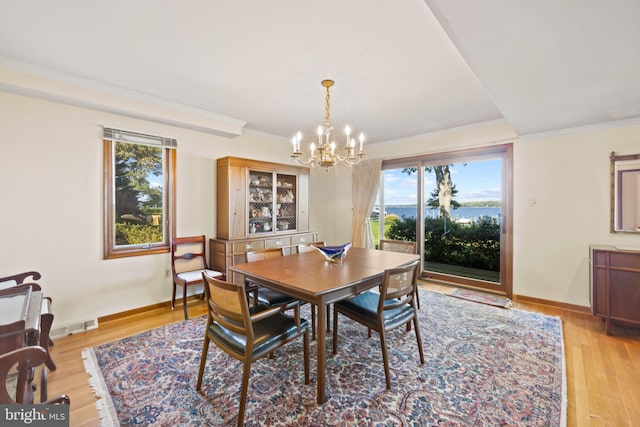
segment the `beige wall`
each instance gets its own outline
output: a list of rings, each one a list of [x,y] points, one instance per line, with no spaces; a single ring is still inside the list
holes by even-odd
[[[625,155],[640,152],[640,126],[632,126],[577,133],[568,135],[519,141],[515,146],[514,215],[515,219],[514,240],[514,293],[529,296],[585,306],[590,306],[589,284],[589,244],[615,245],[640,248],[640,235],[614,234],[609,233],[610,215],[610,182],[609,155],[612,150]],[[530,198],[536,198],[537,207],[529,207]]]
[[[0,91],[0,277],[24,271],[37,270],[43,274],[41,282],[54,302],[55,323],[54,328],[168,300],[171,296],[171,279],[165,276],[171,265],[169,255],[165,254],[106,260],[102,256],[102,125],[145,133],[173,137],[178,140],[177,171],[177,234],[182,235],[204,234],[208,237],[215,237],[215,159],[229,155],[280,162],[288,158],[290,143],[250,135],[228,138],[22,96]]]
[[[229,155],[288,163],[290,145],[287,141],[252,135],[228,138],[104,112],[4,92],[0,92],[0,239],[0,276],[31,270],[41,271],[47,295],[53,296],[57,327],[164,301],[170,299],[171,281],[165,275],[169,265],[169,254],[110,260],[102,260],[102,125],[171,137],[178,139],[178,234],[215,236],[215,158]],[[610,235],[609,230],[609,151],[625,154],[640,152],[640,126],[631,126],[520,141],[507,124],[496,122],[445,133],[371,145],[367,149],[369,158],[396,158],[432,152],[514,141],[514,294],[585,306],[589,305],[588,244],[615,244],[628,247],[640,247],[640,235]],[[340,168],[329,171],[314,169],[311,174],[310,225],[331,245],[351,240],[351,169]],[[531,198],[536,198],[537,207],[528,207]]]

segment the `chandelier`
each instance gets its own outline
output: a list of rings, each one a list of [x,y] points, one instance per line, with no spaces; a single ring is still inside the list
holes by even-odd
[[[328,170],[339,163],[349,166],[359,163],[365,155],[363,150],[364,134],[361,132],[358,138],[359,142],[359,146],[356,153],[356,142],[351,136],[351,128],[347,125],[344,131],[346,136],[344,148],[342,148],[343,154],[336,153],[336,143],[332,138],[332,134],[333,128],[330,122],[330,87],[334,85],[334,80],[323,80],[321,83],[326,89],[325,121],[324,126],[318,126],[317,133],[318,139],[317,143],[311,142],[309,146],[309,157],[303,160],[300,147],[302,136],[300,131],[292,138],[293,152],[291,155],[297,164],[308,165],[314,168],[320,166]]]

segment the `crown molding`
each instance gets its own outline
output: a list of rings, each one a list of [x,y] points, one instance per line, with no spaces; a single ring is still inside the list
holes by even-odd
[[[559,129],[550,131],[521,135],[520,139],[524,141],[528,141],[540,139],[545,139],[573,134],[586,133],[620,127],[628,127],[640,125],[640,117],[632,118],[587,125],[575,127]]]
[[[41,67],[0,56],[0,90],[16,94],[89,109],[175,126],[230,138],[241,135],[246,122],[193,107],[95,81]]]
[[[509,126],[509,123],[503,118],[481,122],[469,124],[451,128],[434,131],[393,140],[382,141],[370,144],[393,144],[419,140],[426,140],[433,139],[440,136],[447,135],[452,135],[458,133],[466,132],[490,127],[492,126],[505,125]],[[514,131],[513,138],[518,138]]]

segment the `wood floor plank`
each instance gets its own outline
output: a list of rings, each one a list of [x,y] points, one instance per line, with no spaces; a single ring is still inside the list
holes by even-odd
[[[602,322],[590,315],[527,302],[514,302],[513,308],[532,311],[562,318],[563,324],[568,390],[567,427],[602,426],[640,426],[640,328],[614,326],[612,336],[605,336]],[[49,373],[49,397],[66,392],[71,398],[70,427],[96,427],[101,425],[95,405],[96,399],[91,389],[81,356],[82,350],[164,325],[183,320],[183,309],[179,306],[174,310],[163,308],[100,324],[98,329],[56,339],[51,351],[59,370]],[[207,313],[204,302],[197,300],[189,304],[190,318]],[[420,284],[423,288],[442,293],[449,293],[454,289],[444,284]]]

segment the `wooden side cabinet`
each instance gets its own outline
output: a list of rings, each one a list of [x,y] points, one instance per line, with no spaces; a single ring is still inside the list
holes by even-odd
[[[618,322],[640,326],[640,251],[621,249],[611,246],[600,246],[592,245],[590,249],[591,271],[591,294],[592,314],[605,319],[605,331],[608,336],[611,332],[611,321]]]
[[[304,232],[268,237],[256,237],[248,239],[237,239],[233,240],[219,239],[210,239],[210,246],[209,248],[210,260],[209,266],[214,270],[224,272],[228,280],[237,283],[242,283],[243,277],[230,271],[228,267],[245,262],[245,252],[250,251],[274,248],[284,248],[285,254],[295,253],[297,245],[308,244],[318,241],[318,234],[315,232]]]
[[[240,284],[243,278],[229,271],[230,266],[244,262],[244,253],[248,251],[275,248],[284,248],[287,254],[294,252],[297,245],[312,243],[318,240],[318,233],[309,230],[309,168],[234,157],[217,158],[217,239],[210,239],[210,268],[226,273],[228,279]]]
[[[308,194],[309,180],[309,168],[233,157],[217,159],[217,237],[230,240],[247,238],[276,236],[282,234],[308,231],[309,223],[309,198]]]

